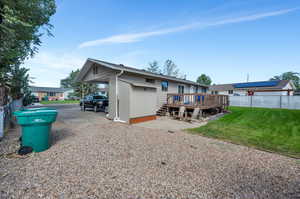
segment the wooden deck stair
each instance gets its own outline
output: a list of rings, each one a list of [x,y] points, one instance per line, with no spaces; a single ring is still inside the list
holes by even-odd
[[[160,109],[156,112],[156,115],[161,116],[165,116],[168,109],[168,108],[167,104],[163,104]]]

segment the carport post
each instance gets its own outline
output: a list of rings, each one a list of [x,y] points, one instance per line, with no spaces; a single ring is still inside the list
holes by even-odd
[[[81,93],[82,91],[81,96],[83,100],[84,97],[84,92],[83,87],[84,89],[83,84],[81,84]]]

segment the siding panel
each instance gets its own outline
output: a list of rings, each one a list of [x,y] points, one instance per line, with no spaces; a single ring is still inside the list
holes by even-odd
[[[191,92],[190,85],[182,83],[172,82],[174,81],[168,81],[169,85],[168,90],[167,92],[161,90],[161,82],[165,80],[151,78],[149,79],[154,79],[156,83],[152,84],[157,88],[156,91],[156,110],[157,110],[165,103],[166,103],[168,93],[178,93],[178,85],[182,85],[186,88],[184,88],[185,93],[189,93]],[[139,75],[131,74],[126,73],[121,76],[122,79],[130,80],[138,82],[145,83],[146,82],[146,78],[150,78],[149,77],[144,77]],[[201,87],[198,88],[201,89]]]

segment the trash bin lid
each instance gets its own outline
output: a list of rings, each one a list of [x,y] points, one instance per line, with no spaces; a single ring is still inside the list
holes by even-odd
[[[57,115],[57,111],[55,110],[38,110],[34,111],[18,111],[14,112],[14,115],[17,117],[21,117],[36,116],[40,116],[53,115]]]
[[[24,108],[20,111],[32,111],[47,110],[57,110],[55,108],[49,107],[30,107],[28,108]]]

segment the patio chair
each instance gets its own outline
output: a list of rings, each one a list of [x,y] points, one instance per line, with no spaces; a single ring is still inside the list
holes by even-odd
[[[200,108],[195,108],[192,114],[191,119],[198,119],[200,111]]]
[[[187,115],[186,111],[186,107],[182,106],[180,106],[179,109],[178,113],[177,111],[173,111],[173,113],[172,114],[174,119],[180,119],[180,120],[184,119]],[[176,114],[177,113],[179,114]]]
[[[199,117],[199,113],[201,112],[200,108],[196,108],[192,111],[194,112],[192,113],[191,117],[185,117],[185,120],[188,122],[192,122],[193,120],[197,120]]]

